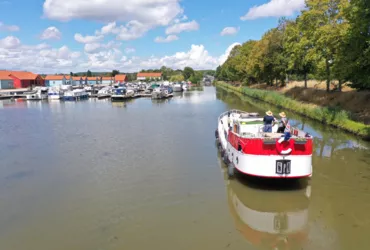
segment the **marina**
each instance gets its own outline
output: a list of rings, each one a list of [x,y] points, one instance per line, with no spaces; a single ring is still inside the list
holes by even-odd
[[[356,249],[365,250],[370,243],[367,233],[370,229],[368,208],[370,203],[368,192],[369,143],[347,134],[293,114],[289,114],[292,125],[313,135],[312,165],[313,177],[296,181],[280,180],[264,181],[237,173],[233,178],[229,178],[227,168],[215,143],[215,128],[220,114],[232,110],[263,114],[270,105],[253,101],[253,105],[231,93],[212,87],[204,87],[204,91],[183,91],[168,99],[135,98],[122,102],[112,102],[108,99],[90,98],[80,102],[8,100],[1,101],[0,152],[0,200],[5,201],[0,207],[0,222],[5,227],[0,227],[0,239],[2,248],[15,250],[28,249],[80,250],[101,249],[108,250],[132,248],[142,250],[155,246],[161,249],[172,249],[174,245],[181,249],[279,249],[315,250],[320,249],[347,249],[355,243]],[[281,110],[269,107],[275,115]]]

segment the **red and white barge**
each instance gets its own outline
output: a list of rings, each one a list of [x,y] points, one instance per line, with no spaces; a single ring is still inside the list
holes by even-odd
[[[263,132],[263,118],[257,113],[249,113],[237,110],[231,110],[220,115],[218,119],[218,127],[216,131],[216,135],[218,146],[224,161],[228,167],[228,173],[230,177],[234,175],[234,170],[247,175],[268,178],[303,178],[312,176],[312,163],[313,137],[304,131],[294,128],[291,129],[291,136],[287,138],[281,133],[277,133],[277,125],[273,126],[272,133],[267,133]]]

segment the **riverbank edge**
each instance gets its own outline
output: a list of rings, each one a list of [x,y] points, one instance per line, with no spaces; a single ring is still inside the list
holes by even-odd
[[[343,130],[359,136],[366,140],[370,140],[370,126],[349,119],[346,111],[324,107],[314,105],[300,102],[287,97],[279,93],[267,90],[253,89],[246,87],[234,87],[224,82],[216,81],[214,86],[218,87],[236,92],[247,96],[273,105],[288,110],[292,111],[303,116]]]

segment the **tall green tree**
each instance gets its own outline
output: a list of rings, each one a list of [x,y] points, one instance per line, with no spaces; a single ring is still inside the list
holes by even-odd
[[[316,60],[318,66],[325,74],[327,84],[326,88],[329,93],[330,90],[330,86],[333,75],[332,74],[333,65],[338,68],[340,57],[338,53],[345,34],[348,28],[348,23],[345,19],[343,10],[348,7],[349,1],[347,0],[306,0],[306,9],[302,13],[300,19],[303,29],[305,30],[304,37],[312,42],[313,48],[309,54],[311,60]]]
[[[92,73],[89,69],[86,74],[88,78],[89,77],[92,77]]]
[[[313,43],[305,34],[305,27],[300,20],[299,16],[296,20],[288,22],[286,26],[284,40],[284,48],[287,56],[288,62],[288,70],[298,75],[304,75],[304,87],[307,88],[307,82],[309,73],[313,72],[315,62],[310,55],[310,51],[312,51],[313,47]]]
[[[194,70],[190,67],[185,67],[183,71],[183,75],[185,80],[188,80],[193,74],[194,76]]]
[[[348,20],[350,26],[344,40],[343,53],[344,60],[346,63],[345,71],[346,79],[352,82],[351,86],[361,90],[370,89],[370,13],[370,0],[351,0],[350,5],[345,10],[345,16]]]

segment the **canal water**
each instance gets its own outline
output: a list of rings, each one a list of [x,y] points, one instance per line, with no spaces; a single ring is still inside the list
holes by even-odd
[[[279,111],[263,103],[259,103],[213,87],[205,87],[203,91],[178,94],[171,100],[157,101],[149,99],[137,99],[124,103],[112,103],[106,100],[88,100],[75,103],[47,102],[4,101],[0,103],[0,246],[2,250],[96,250],[133,249],[137,250],[158,249],[165,250],[216,249],[280,249],[318,250],[323,249],[367,249],[370,244],[370,163],[369,144],[337,130],[330,129],[311,121],[289,114],[295,126],[303,128],[315,136],[315,149],[313,157],[313,176],[311,180],[296,182],[266,182],[241,176],[229,181],[215,146],[214,132],[219,114],[231,108],[262,112],[271,108],[275,113]]]

